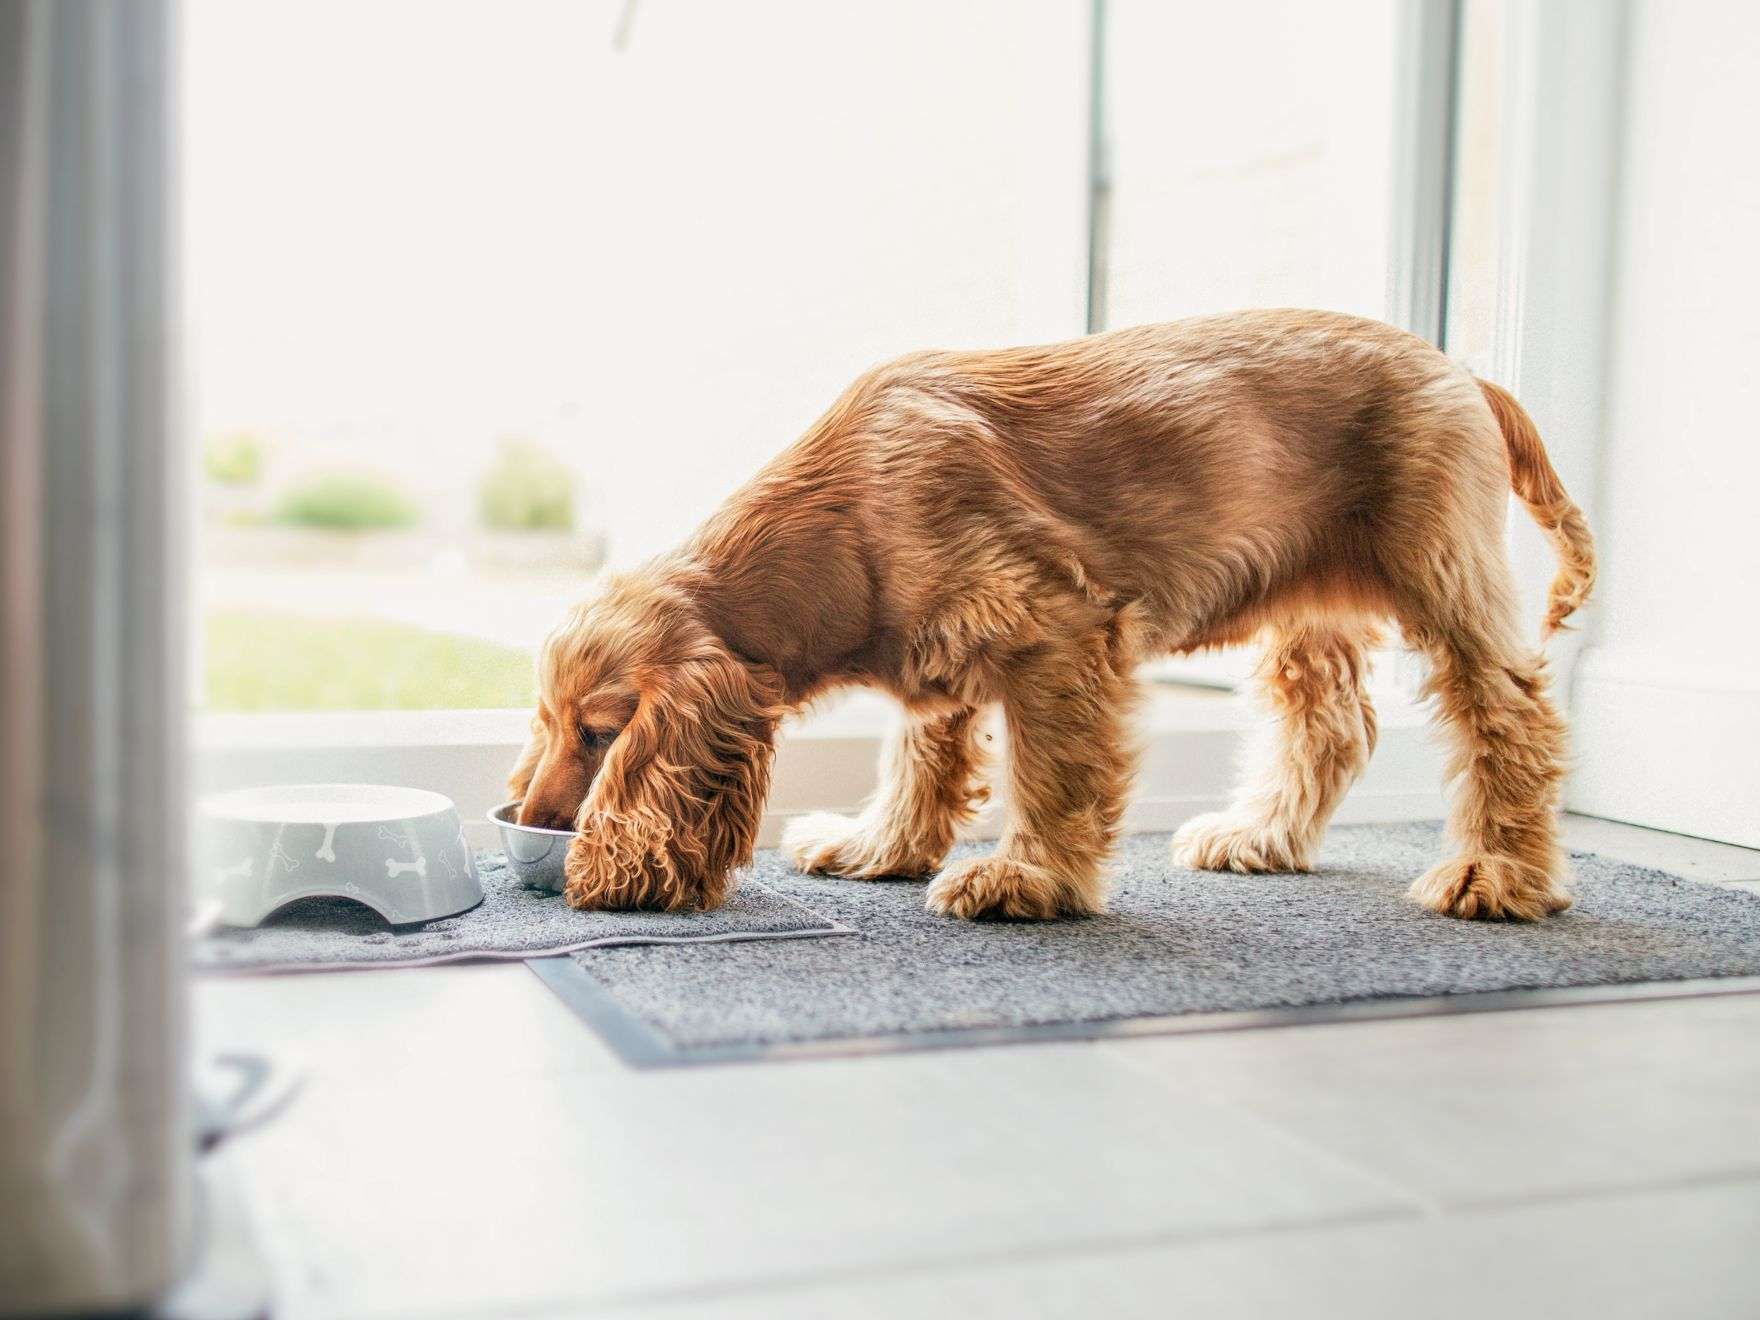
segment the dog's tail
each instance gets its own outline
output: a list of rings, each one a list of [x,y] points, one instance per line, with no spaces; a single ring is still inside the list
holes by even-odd
[[[1547,614],[1541,630],[1543,640],[1562,628],[1565,619],[1585,603],[1595,582],[1594,541],[1579,507],[1568,497],[1547,454],[1532,419],[1513,395],[1491,381],[1476,381],[1496,419],[1506,445],[1512,488],[1543,532],[1558,557],[1558,570],[1550,587]]]

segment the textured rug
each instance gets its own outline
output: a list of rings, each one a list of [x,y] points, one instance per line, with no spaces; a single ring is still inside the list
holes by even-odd
[[[425,965],[472,960],[525,960],[599,946],[638,943],[707,943],[844,934],[851,932],[761,882],[747,881],[718,911],[679,913],[603,913],[574,911],[558,895],[523,888],[509,871],[499,850],[477,854],[485,900],[474,909],[418,926],[391,926],[365,906],[343,899],[312,899],[293,904],[254,929],[221,928],[195,942],[193,964],[199,972],[275,972]]]
[[[761,854],[749,878],[858,933],[858,938],[779,944],[592,949],[532,967],[634,1061],[652,1063],[762,1054],[787,1044],[893,1036],[1007,1039],[1016,1034],[1095,1035],[1129,1019],[1480,995],[1496,992],[1760,974],[1760,897],[1588,855],[1573,856],[1575,907],[1537,924],[1465,922],[1429,913],[1404,898],[1411,880],[1445,855],[1438,825],[1406,825],[1334,829],[1314,875],[1239,876],[1187,871],[1168,860],[1168,835],[1132,836],[1120,851],[1107,915],[1053,923],[966,923],[924,912],[921,881],[864,882],[801,876],[774,852]],[[1447,1012],[1466,1001],[1441,998],[1430,1011]],[[965,845],[955,855],[976,855],[989,845]]]

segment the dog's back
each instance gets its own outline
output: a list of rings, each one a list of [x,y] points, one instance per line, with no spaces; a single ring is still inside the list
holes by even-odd
[[[779,459],[767,483],[836,488],[871,549],[902,565],[893,580],[940,600],[994,587],[998,567],[1075,586],[1098,601],[1134,601],[1149,627],[1145,645],[1174,649],[1236,639],[1309,596],[1334,609],[1348,598],[1380,611],[1401,565],[1388,549],[1499,522],[1509,486],[1504,444],[1472,377],[1419,338],[1378,322],[1323,311],[1255,311],[1118,331],[1053,345],[986,352],[919,352],[867,374],[802,442]]]

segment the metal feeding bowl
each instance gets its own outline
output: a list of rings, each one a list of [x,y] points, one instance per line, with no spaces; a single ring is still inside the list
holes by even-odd
[[[517,817],[521,802],[513,801],[498,806],[489,813],[489,820],[497,826],[510,870],[524,887],[561,893],[565,886],[564,864],[574,832],[518,824]]]
[[[254,926],[288,903],[311,897],[340,897],[359,901],[395,925],[430,921],[475,907],[483,896],[477,868],[452,800],[436,792],[395,786],[330,784],[248,788],[211,796],[197,805],[197,878],[206,896],[218,899],[221,922],[234,926]]]

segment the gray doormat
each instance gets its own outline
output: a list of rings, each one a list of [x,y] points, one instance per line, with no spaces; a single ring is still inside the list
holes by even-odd
[[[858,932],[856,939],[748,946],[594,949],[529,965],[633,1063],[649,1065],[1021,1039],[1057,1039],[1359,1016],[1386,1016],[1583,1001],[1561,987],[1598,987],[1594,999],[1636,994],[1609,986],[1760,975],[1760,897],[1584,854],[1572,856],[1574,908],[1537,924],[1465,922],[1430,913],[1404,898],[1412,879],[1445,855],[1437,824],[1334,829],[1314,875],[1238,876],[1189,871],[1171,864],[1166,834],[1133,836],[1121,846],[1107,915],[1053,923],[966,923],[924,912],[922,882],[840,880],[799,875],[775,852],[760,853],[752,878]],[[989,847],[973,843],[955,852],[971,856]],[[1740,981],[1721,981],[1716,989],[1754,988]]]
[[[346,899],[307,900],[292,905],[254,929],[222,928],[196,941],[192,958],[196,971],[211,973],[316,971],[426,965],[473,960],[522,960],[606,945],[653,943],[672,944],[764,940],[853,933],[773,888],[747,879],[724,906],[710,913],[576,912],[558,895],[523,888],[508,869],[499,849],[477,854],[485,899],[477,907],[448,918],[411,926],[390,926],[372,910]]]

